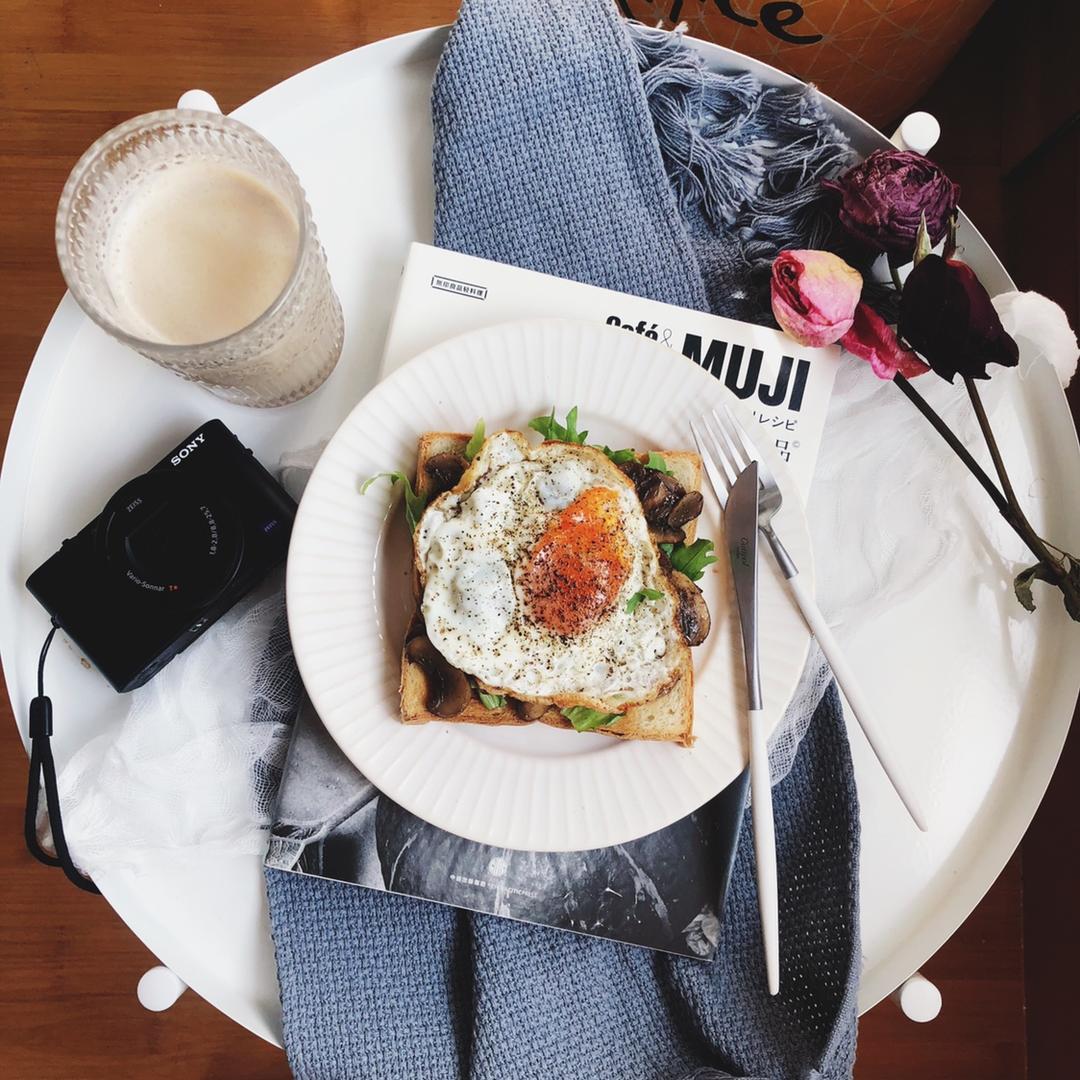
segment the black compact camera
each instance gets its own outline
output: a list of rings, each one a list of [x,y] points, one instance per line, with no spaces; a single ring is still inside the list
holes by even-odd
[[[294,501],[219,419],[203,424],[147,472],[126,484],[110,499],[103,512],[30,576],[27,588],[117,690],[124,693],[143,685],[285,559],[296,508]]]

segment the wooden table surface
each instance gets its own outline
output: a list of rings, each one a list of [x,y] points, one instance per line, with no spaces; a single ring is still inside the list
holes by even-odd
[[[24,377],[44,328],[64,290],[51,239],[59,189],[79,153],[103,131],[133,114],[174,104],[179,92],[194,85],[213,91],[226,112],[275,82],[330,56],[382,37],[451,20],[455,0],[410,0],[372,5],[331,0],[303,5],[276,0],[244,0],[225,5],[207,0],[82,0],[0,0],[0,308],[0,429],[5,440]],[[26,855],[20,835],[26,764],[5,695],[0,707],[0,885],[0,1074],[12,1080],[93,1080],[98,1077],[271,1079],[290,1075],[283,1056],[188,992],[168,1014],[148,1014],[136,1003],[135,984],[154,959],[102,900],[79,893]],[[944,991],[945,1011],[932,1025],[913,1026],[887,1001],[863,1018],[856,1075],[861,1080],[1017,1079],[1026,1073],[1020,855],[1016,856],[970,919],[924,970]],[[985,178],[985,163],[961,144],[948,167]]]

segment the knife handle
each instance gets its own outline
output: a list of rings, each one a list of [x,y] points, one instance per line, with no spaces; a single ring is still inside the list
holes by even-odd
[[[817,640],[852,711],[882,769],[911,817],[920,830],[927,831],[927,824],[915,795],[903,776],[889,747],[886,735],[876,720],[865,696],[840,646],[828,625],[812,593],[796,570],[794,574],[788,577],[788,584],[809,627]]]
[[[770,995],[778,994],[780,979],[780,957],[779,950],[777,866],[772,798],[765,721],[763,710],[750,710],[749,716],[751,787],[751,805],[759,911],[765,958],[768,991]]]

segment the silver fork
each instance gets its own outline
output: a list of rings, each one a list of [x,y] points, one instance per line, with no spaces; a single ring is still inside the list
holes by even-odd
[[[725,506],[730,488],[738,474],[752,461],[758,461],[759,487],[759,529],[766,539],[804,618],[823,651],[856,719],[882,768],[908,813],[920,830],[927,831],[925,819],[911,788],[904,779],[888,746],[883,730],[877,723],[857,680],[829,627],[810,589],[803,583],[796,565],[774,530],[772,520],[782,504],[783,496],[776,479],[741,425],[722,402],[689,424],[708,477],[721,506]]]

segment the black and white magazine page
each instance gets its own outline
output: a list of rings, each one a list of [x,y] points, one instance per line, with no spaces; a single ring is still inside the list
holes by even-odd
[[[682,955],[711,961],[722,929],[720,919],[746,796],[746,772],[696,812],[651,835],[612,847],[578,852],[529,852],[494,847],[458,837],[421,820],[385,796],[357,770],[329,736],[310,704],[305,703],[295,727],[283,777],[266,864],[273,868],[335,880]]]

